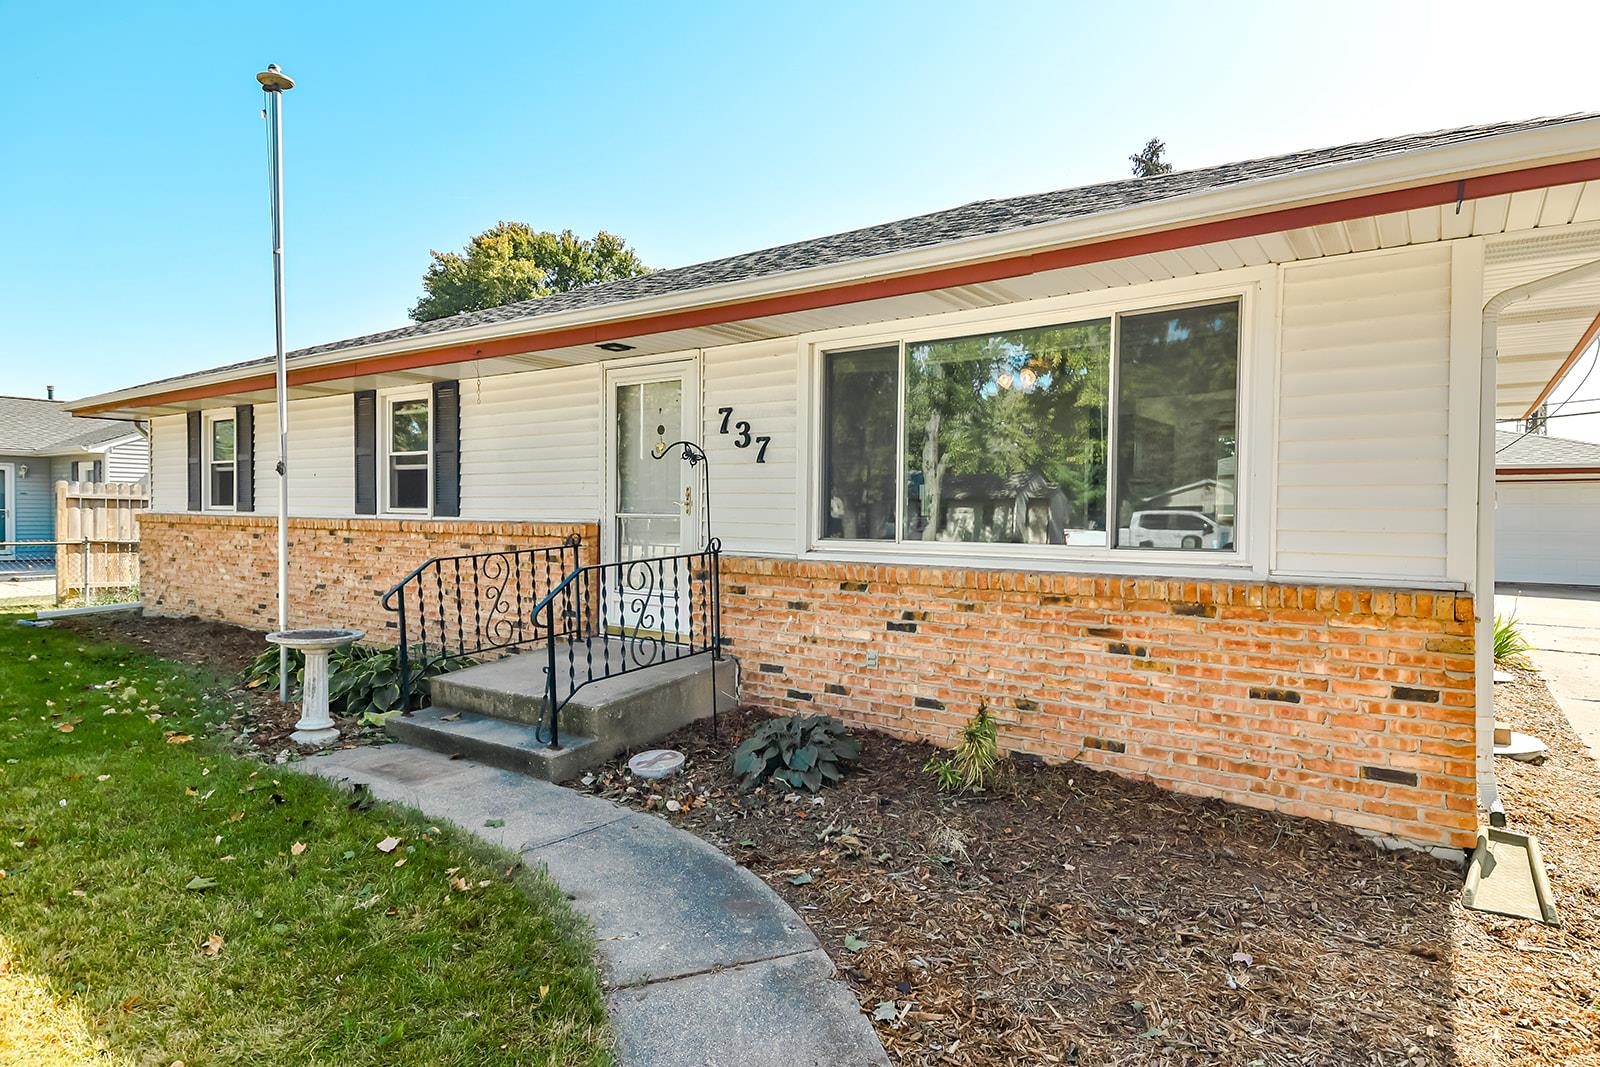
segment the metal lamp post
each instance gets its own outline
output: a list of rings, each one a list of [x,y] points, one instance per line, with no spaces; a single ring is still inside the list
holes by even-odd
[[[288,627],[288,476],[287,458],[288,431],[284,293],[282,161],[281,134],[281,101],[283,93],[293,88],[295,83],[274,64],[255,76],[265,95],[269,164],[269,196],[271,208],[276,340],[275,355],[278,458],[276,469],[279,477],[277,519],[278,561],[278,631],[286,631]],[[288,646],[280,644],[279,703],[288,702]]]

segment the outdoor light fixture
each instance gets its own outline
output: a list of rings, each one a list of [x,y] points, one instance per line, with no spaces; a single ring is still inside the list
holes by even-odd
[[[26,464],[22,464],[17,467],[18,473],[18,477],[25,479],[28,475],[29,468]]]
[[[601,343],[596,346],[602,350],[609,352],[622,352],[634,350],[635,346],[619,342],[611,342]]]

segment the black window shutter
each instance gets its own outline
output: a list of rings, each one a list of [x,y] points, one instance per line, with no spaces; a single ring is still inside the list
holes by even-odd
[[[437,381],[433,387],[433,515],[443,517],[455,517],[460,515],[460,401],[459,381]]]
[[[377,409],[376,390],[367,390],[354,393],[355,473],[355,514],[375,514],[377,510]]]
[[[187,414],[187,475],[188,479],[187,492],[187,510],[197,512],[203,509],[202,487],[203,483],[202,424],[202,412],[190,410]]]
[[[255,467],[254,448],[255,442],[252,404],[235,407],[235,457],[236,510],[240,512],[253,512],[255,508],[255,494],[254,475]]]

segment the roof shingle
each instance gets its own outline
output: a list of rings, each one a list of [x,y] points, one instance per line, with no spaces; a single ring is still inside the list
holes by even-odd
[[[1600,443],[1530,434],[1525,435],[1503,431],[1496,431],[1496,468],[1526,468],[1547,467],[1558,468],[1589,467],[1600,468]]]
[[[290,360],[382,343],[425,337],[480,326],[533,320],[558,313],[580,311],[846,263],[973,238],[977,238],[1174,199],[1200,192],[1345,164],[1598,118],[1600,113],[1577,114],[1457,128],[1366,141],[1148,177],[1131,178],[1047,192],[972,202],[958,207],[613,282],[298,349],[288,353]],[[271,356],[214,368],[205,374],[271,364]],[[191,374],[146,383],[152,387],[195,376]]]
[[[90,449],[134,432],[134,427],[127,421],[74,416],[69,415],[58,401],[33,398],[0,396],[0,454],[44,455],[59,454]]]

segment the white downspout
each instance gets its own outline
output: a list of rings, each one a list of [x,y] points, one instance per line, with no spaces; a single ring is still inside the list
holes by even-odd
[[[1501,291],[1485,303],[1482,318],[1477,527],[1477,552],[1474,598],[1476,606],[1475,653],[1477,757],[1480,803],[1497,822],[1503,820],[1493,762],[1494,685],[1493,681],[1494,557],[1496,483],[1495,474],[1495,416],[1499,321],[1506,308],[1546,290],[1600,276],[1600,259]]]

